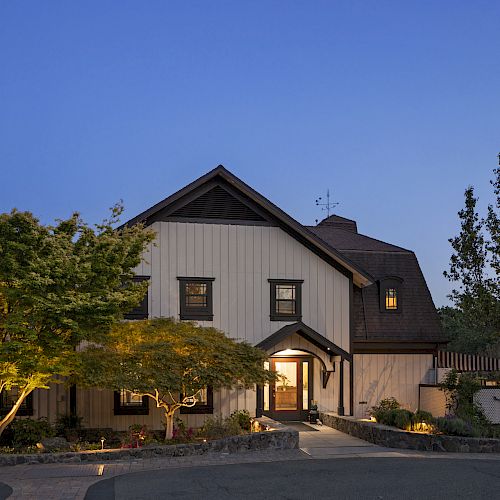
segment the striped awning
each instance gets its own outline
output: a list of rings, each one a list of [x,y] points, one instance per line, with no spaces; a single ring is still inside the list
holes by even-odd
[[[453,368],[459,371],[500,371],[500,358],[496,358],[446,351],[438,351],[437,364],[438,368]]]

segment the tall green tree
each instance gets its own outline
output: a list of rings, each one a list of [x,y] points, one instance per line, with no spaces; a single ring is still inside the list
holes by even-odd
[[[116,230],[115,226],[123,209],[120,204],[112,208],[111,216],[95,227],[85,224],[77,213],[66,220],[60,220],[54,225],[44,225],[30,213],[15,210],[0,215],[0,394],[13,396],[13,406],[0,419],[0,435],[13,418],[28,395],[37,388],[48,388],[49,384],[74,372],[76,360],[75,349],[83,341],[100,342],[112,325],[141,301],[148,283],[134,283],[132,269],[140,263],[145,245],[155,237],[153,233],[139,225]]]
[[[203,388],[210,387],[215,389],[239,386],[248,388],[274,380],[275,373],[263,368],[267,353],[244,342],[238,342],[229,338],[222,332],[214,328],[197,326],[191,322],[179,322],[166,318],[126,322],[114,326],[102,344],[90,346],[81,353],[82,358],[81,383],[91,386],[119,391],[123,389],[151,398],[157,407],[163,409],[166,440],[172,437],[174,413],[181,408],[194,406]]]
[[[453,250],[448,271],[444,272],[445,277],[458,286],[449,295],[455,307],[445,307],[440,310],[443,326],[451,341],[450,348],[466,352],[477,352],[500,340],[500,286],[499,282],[500,260],[500,237],[499,220],[500,198],[500,168],[494,170],[495,179],[491,181],[496,199],[495,204],[489,205],[486,218],[481,218],[477,210],[477,199],[474,195],[474,188],[470,186],[465,190],[465,207],[458,212],[461,225],[459,236],[449,239]]]

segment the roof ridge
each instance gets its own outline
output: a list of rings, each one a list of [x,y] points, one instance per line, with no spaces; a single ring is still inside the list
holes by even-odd
[[[355,234],[364,238],[367,238],[371,240],[376,241],[383,244],[388,245],[395,247],[404,252],[415,253],[411,250],[379,239],[358,232],[354,233],[350,230],[339,227],[323,226],[307,226],[306,227],[315,229],[316,228],[327,228],[331,230],[339,231],[343,231],[349,234]],[[361,249],[357,249],[360,251],[365,251]],[[387,250],[388,253],[391,250]],[[382,250],[379,251],[383,252]]]

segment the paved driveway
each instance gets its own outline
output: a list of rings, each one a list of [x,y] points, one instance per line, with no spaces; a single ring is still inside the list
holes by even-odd
[[[432,500],[455,499],[491,500],[499,497],[500,485],[499,461],[449,460],[394,458],[366,458],[337,458],[281,462],[202,467],[176,470],[152,471],[130,474],[106,480],[91,486],[85,500],[180,499],[186,500],[275,499],[299,500],[310,499],[398,499]]]

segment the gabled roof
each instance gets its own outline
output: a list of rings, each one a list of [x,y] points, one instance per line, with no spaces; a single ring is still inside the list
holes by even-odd
[[[297,322],[286,326],[275,332],[255,346],[267,351],[295,333],[301,336],[309,342],[328,354],[341,356],[344,359],[351,360],[353,356],[302,322]]]
[[[253,210],[264,215],[266,219],[271,220],[290,235],[347,276],[352,276],[354,283],[361,287],[371,284],[373,280],[372,276],[308,229],[230,172],[221,165],[214,169],[130,220],[125,225],[129,226],[141,222],[148,224],[154,222],[154,216],[165,210],[170,213],[193,201],[196,197],[213,188],[219,183],[222,187],[230,190],[241,197],[240,201],[245,204],[251,205]]]

